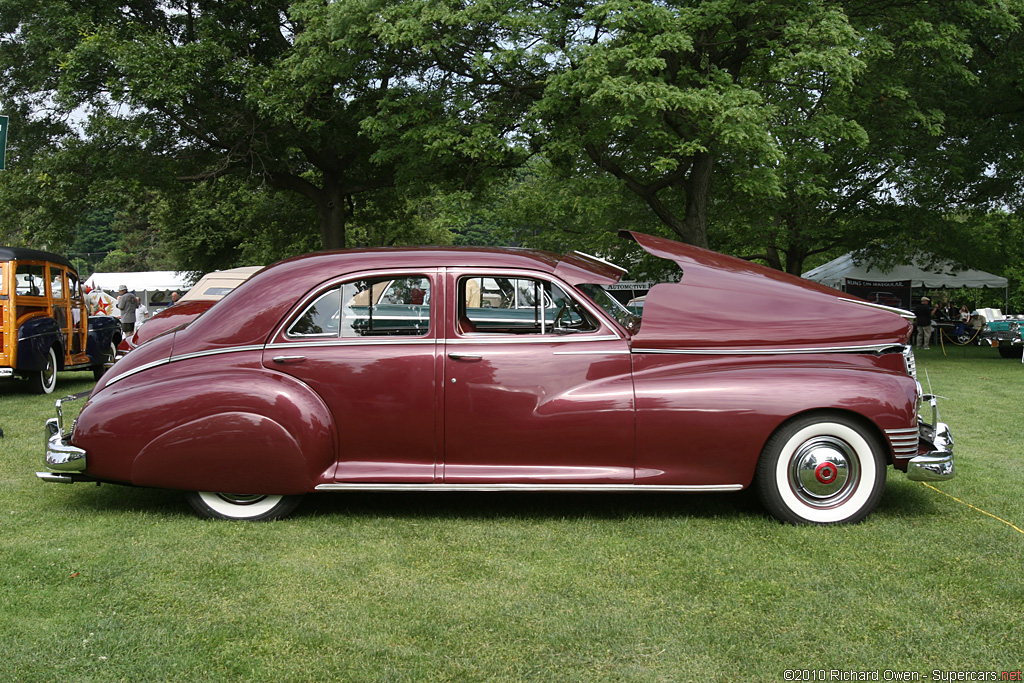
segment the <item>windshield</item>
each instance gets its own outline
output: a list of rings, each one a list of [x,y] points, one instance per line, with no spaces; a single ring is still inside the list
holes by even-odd
[[[602,308],[620,324],[632,333],[639,329],[641,318],[630,311],[621,303],[600,286],[592,284],[582,284],[577,287],[584,293],[596,304]]]

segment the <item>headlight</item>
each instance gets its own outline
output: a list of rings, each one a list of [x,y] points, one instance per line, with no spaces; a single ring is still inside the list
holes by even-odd
[[[1020,334],[1020,326],[1018,322],[1011,322],[1009,325],[1009,331],[1014,334]]]

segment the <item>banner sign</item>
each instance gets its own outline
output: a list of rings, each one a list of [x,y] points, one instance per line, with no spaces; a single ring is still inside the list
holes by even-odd
[[[8,116],[0,116],[0,170],[5,170],[5,164],[6,142],[7,136],[8,120]]]
[[[864,299],[870,302],[909,310],[911,303],[911,280],[893,281],[870,281],[845,278],[845,284],[844,291]]]

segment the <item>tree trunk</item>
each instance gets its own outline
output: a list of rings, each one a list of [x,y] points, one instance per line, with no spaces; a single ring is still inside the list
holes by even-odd
[[[686,195],[686,212],[681,231],[677,230],[685,243],[704,248],[709,246],[707,233],[708,221],[708,208],[711,179],[714,165],[714,157],[709,153],[702,153],[695,156],[689,174],[684,183]]]
[[[327,250],[342,249],[346,248],[346,225],[349,214],[346,194],[341,183],[325,177],[324,185],[319,194],[316,203],[323,249]]]

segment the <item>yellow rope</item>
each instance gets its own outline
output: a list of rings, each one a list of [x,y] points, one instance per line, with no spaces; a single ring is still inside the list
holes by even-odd
[[[952,344],[959,346],[966,346],[971,344],[980,335],[982,328],[977,328],[973,336],[968,341],[961,344],[950,336],[948,337]],[[948,335],[947,335],[942,327],[937,330],[938,333],[940,344],[944,356],[946,356],[945,341]]]
[[[931,489],[951,498],[956,501],[975,510],[991,517],[1009,526],[1018,532],[1024,534],[1024,530],[1001,518],[955,497],[925,482],[922,482],[923,485]]]

